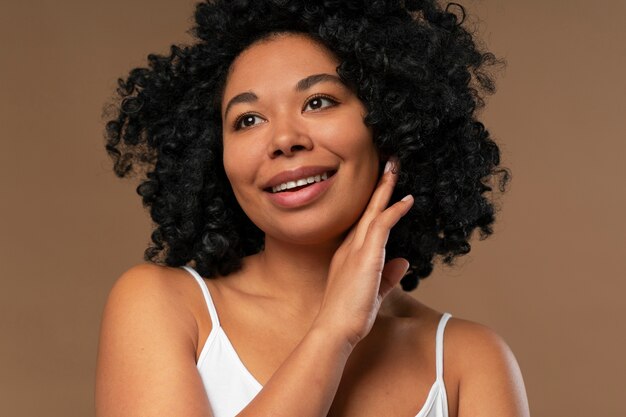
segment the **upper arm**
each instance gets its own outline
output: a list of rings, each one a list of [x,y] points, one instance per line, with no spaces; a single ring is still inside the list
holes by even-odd
[[[193,315],[181,300],[162,268],[154,265],[139,265],[129,270],[118,279],[110,293],[104,310],[101,328],[96,375],[96,413],[97,417],[153,416],[210,417],[211,413],[207,397],[195,363],[195,351],[197,328]]]
[[[454,349],[453,353],[459,374],[459,396],[458,417],[528,417],[530,413],[522,375],[518,364],[511,350],[503,339],[492,330],[484,326],[464,320],[454,320],[446,331],[447,345]]]

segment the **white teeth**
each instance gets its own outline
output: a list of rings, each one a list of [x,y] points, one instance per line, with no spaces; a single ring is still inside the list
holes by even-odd
[[[289,181],[276,186],[272,187],[272,192],[274,193],[302,186],[316,182],[320,182],[328,179],[328,174],[326,171],[325,173],[301,179],[294,181]]]

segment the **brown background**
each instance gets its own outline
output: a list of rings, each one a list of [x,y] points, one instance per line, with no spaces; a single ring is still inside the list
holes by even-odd
[[[503,335],[516,354],[524,374],[533,417],[626,416],[626,376],[625,295],[626,204],[625,141],[626,53],[626,1],[534,0],[528,1],[468,0],[463,2],[480,21],[473,20],[489,48],[508,61],[508,68],[500,75],[499,92],[491,98],[483,118],[502,148],[504,165],[512,169],[514,177],[509,191],[502,199],[495,236],[474,245],[471,254],[460,260],[458,269],[440,268],[413,295],[436,308],[489,325]],[[142,63],[147,52],[165,52],[170,43],[186,41],[194,1],[154,0],[63,1],[41,0],[22,2],[4,0],[0,6],[0,325],[0,416],[93,416],[93,384],[99,320],[108,290],[120,272],[141,261],[151,226],[130,181],[116,180],[103,150],[101,110],[114,88],[116,78]]]

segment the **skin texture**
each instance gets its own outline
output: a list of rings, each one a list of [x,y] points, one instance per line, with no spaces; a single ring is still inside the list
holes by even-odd
[[[224,166],[243,211],[266,233],[265,251],[245,258],[242,270],[207,281],[223,327],[243,363],[264,387],[240,416],[413,416],[421,409],[435,378],[435,333],[440,314],[403,293],[397,285],[409,265],[403,258],[384,262],[385,245],[391,229],[414,203],[411,197],[387,207],[401,168],[394,161],[378,181],[378,156],[368,129],[362,122],[363,106],[349,89],[330,82],[318,83],[305,91],[294,91],[294,85],[305,76],[321,73],[334,74],[336,59],[312,40],[299,35],[283,35],[253,45],[234,61],[224,93],[223,105],[242,92],[253,91],[259,100],[231,107],[224,123]],[[189,417],[212,415],[195,364],[212,326],[202,295],[195,281],[182,269],[140,264],[126,272],[115,284],[104,311],[97,371],[96,408],[98,417],[175,415]],[[444,374],[451,417],[525,417],[529,415],[521,373],[509,348],[493,331],[474,323],[452,317],[445,331]],[[338,168],[331,187],[314,202],[292,210],[273,205],[260,185],[280,171],[305,165],[330,164]],[[245,130],[230,130],[238,113],[254,114]],[[316,93],[338,98],[336,106],[309,100]]]
[[[223,125],[224,167],[238,202],[248,216],[266,235],[266,247],[269,239],[307,245],[325,243],[337,244],[338,239],[358,218],[370,197],[377,181],[379,160],[370,129],[364,124],[365,108],[352,91],[339,81],[335,69],[339,62],[329,51],[301,36],[289,36],[290,54],[272,54],[276,41],[285,40],[284,34],[273,41],[262,41],[240,55],[232,65],[224,93],[223,106],[238,93],[253,92],[258,98],[256,102],[236,104],[230,108]],[[338,171],[333,180],[334,184],[323,198],[298,209],[284,209],[272,204],[263,188],[269,179],[280,172],[310,165],[333,167]],[[317,74],[335,75],[337,82],[321,81],[302,91],[294,91],[298,81]],[[243,115],[251,116],[250,126],[236,129],[233,125]],[[331,210],[334,216],[326,215]]]

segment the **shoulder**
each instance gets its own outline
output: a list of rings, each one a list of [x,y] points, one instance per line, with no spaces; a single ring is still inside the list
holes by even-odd
[[[490,363],[499,362],[509,362],[515,360],[512,351],[502,337],[491,328],[482,324],[460,318],[452,317],[449,322],[446,328],[446,336],[447,347],[451,352],[462,353],[466,356],[470,355],[472,359],[471,363],[464,362],[462,366],[470,370],[482,368]]]
[[[189,280],[183,279],[186,272],[179,269],[151,264],[139,264],[125,271],[115,282],[110,292],[107,300],[106,309],[129,309],[136,313],[145,310],[153,314],[163,310],[184,306],[185,291]]]
[[[124,413],[148,415],[159,415],[159,410],[178,410],[170,415],[206,415],[207,404],[201,382],[196,372],[195,353],[197,342],[197,326],[189,299],[189,285],[196,285],[182,269],[143,264],[132,267],[118,278],[110,292],[103,314],[100,332],[96,378],[96,403],[97,415],[120,415]]]
[[[180,343],[182,348],[195,352],[196,359],[201,347],[200,338],[202,334],[208,334],[212,327],[202,291],[195,279],[185,269],[151,264],[139,264],[125,271],[114,283],[107,299],[102,316],[101,337],[105,337],[132,332],[140,342],[141,337],[159,338]]]
[[[138,290],[163,291],[167,289],[171,289],[176,281],[181,281],[176,277],[180,277],[181,273],[180,268],[175,268],[146,263],[142,263],[134,266],[122,273],[115,283],[112,289],[112,293],[116,293],[121,291]]]
[[[522,374],[517,361],[512,351],[504,339],[492,329],[484,325],[459,318],[451,318],[446,329],[446,348],[447,352],[444,356],[448,362],[455,370],[459,382],[458,416],[468,415],[525,417],[529,416],[529,408]]]
[[[103,324],[110,322],[117,328],[133,327],[136,331],[140,327],[151,327],[160,326],[161,330],[180,331],[186,331],[189,337],[197,334],[195,317],[189,307],[190,284],[194,285],[193,280],[185,276],[186,272],[178,268],[173,268],[151,264],[139,264],[125,271],[115,282],[108,296],[103,316]]]
[[[197,298],[201,291],[192,276],[182,268],[170,267],[146,263],[133,266],[123,273],[114,283],[109,295],[109,301],[114,300],[122,301],[131,299],[135,302],[140,302],[145,306],[150,304],[163,306],[163,301],[167,305],[179,304],[188,306],[190,298]]]
[[[459,318],[452,317],[446,326],[445,339],[447,354],[459,378],[460,385],[473,383],[487,378],[493,381],[512,378],[521,381],[521,374],[515,357],[511,349],[504,339],[495,331],[489,327],[482,324]]]
[[[444,374],[451,409],[458,409],[458,416],[478,415],[485,416],[527,417],[529,413],[523,378],[517,361],[511,349],[504,339],[494,330],[482,324],[453,316],[446,323],[443,338],[443,352]],[[407,294],[398,292],[393,296],[394,315],[408,319],[415,334],[422,333],[427,337],[415,337],[416,344],[431,344],[442,317],[442,313],[430,308]]]
[[[456,317],[452,315],[445,327],[444,336],[446,353],[449,353],[453,361],[455,356],[471,356],[472,361],[461,360],[457,369],[461,371],[482,368],[487,362],[504,364],[514,362],[515,358],[510,348],[499,334],[487,326],[471,321]],[[429,328],[433,331],[437,329],[443,314],[425,305],[406,293],[401,293],[399,289],[393,296],[388,311],[392,316],[406,318],[421,328]],[[477,360],[484,361],[477,364]]]

